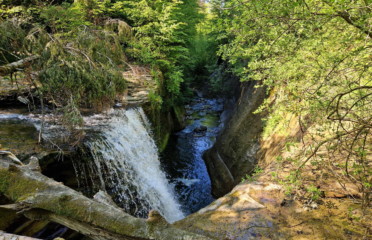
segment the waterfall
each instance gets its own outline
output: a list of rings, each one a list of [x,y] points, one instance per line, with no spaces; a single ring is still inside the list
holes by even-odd
[[[108,192],[118,204],[128,212],[136,216],[142,217],[146,217],[149,211],[153,209],[158,211],[167,221],[172,222],[182,219],[184,217],[177,202],[175,201],[173,190],[161,168],[158,154],[158,150],[151,134],[149,122],[141,107],[127,110],[115,110],[112,114],[107,124],[103,125],[96,137],[85,143],[93,158],[82,170],[81,166],[78,171],[82,176],[87,171],[91,176],[85,178],[100,184],[99,188]]]

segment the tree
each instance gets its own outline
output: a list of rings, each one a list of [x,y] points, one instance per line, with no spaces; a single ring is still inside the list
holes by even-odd
[[[305,129],[314,124],[321,126],[314,135],[315,143],[305,147],[304,154],[309,157],[298,165],[299,173],[307,161],[314,163],[325,161],[316,155],[319,149],[328,150],[328,163],[337,162],[337,166],[332,174],[339,175],[356,184],[364,195],[363,199],[364,203],[368,202],[372,179],[368,176],[371,172],[370,162],[366,156],[366,150],[371,134],[371,118],[368,106],[371,102],[371,85],[370,76],[372,72],[370,60],[371,50],[371,5],[366,1],[332,1],[324,0],[266,1],[218,1],[212,1],[214,17],[211,21],[216,27],[214,31],[221,41],[219,52],[223,59],[228,62],[235,73],[244,81],[258,81],[267,87],[275,100],[275,104],[268,102],[260,108],[271,111],[266,120],[265,134],[270,135],[279,122],[285,122],[284,113],[291,113],[299,117],[301,126]]]

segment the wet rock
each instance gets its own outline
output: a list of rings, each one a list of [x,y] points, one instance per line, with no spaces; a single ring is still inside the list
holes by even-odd
[[[115,103],[114,108],[122,108],[123,106],[123,104],[121,103]]]
[[[13,114],[0,114],[0,150],[5,150],[11,152],[16,155],[21,161],[27,159],[32,155],[37,153],[42,148],[38,143],[38,132],[33,124],[25,120],[14,117],[15,118],[4,118],[7,116],[13,117]],[[19,115],[14,114],[15,117]]]
[[[194,132],[199,133],[207,131],[208,128],[205,126],[200,126],[196,128],[195,127]]]

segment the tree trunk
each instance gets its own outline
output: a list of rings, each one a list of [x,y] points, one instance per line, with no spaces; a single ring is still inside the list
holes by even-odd
[[[22,68],[26,66],[31,62],[39,58],[41,56],[35,55],[34,55],[15,62],[10,63],[6,65],[0,66],[0,76],[4,76],[12,73],[16,71],[17,71],[18,68]]]
[[[0,160],[0,192],[15,204],[0,206],[4,208],[16,210],[31,219],[38,220],[47,220],[61,224],[93,239],[101,240],[136,239],[209,239],[206,237],[179,229],[168,223],[158,214],[153,211],[148,220],[136,218],[124,212],[119,208],[87,197],[41,174],[35,166],[35,161],[28,165],[21,165],[10,159],[5,160],[3,156]]]

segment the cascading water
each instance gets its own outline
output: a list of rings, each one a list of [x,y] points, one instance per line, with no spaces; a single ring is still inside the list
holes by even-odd
[[[99,136],[85,143],[94,159],[84,169],[79,168],[81,174],[88,172],[92,180],[100,183],[99,188],[106,191],[113,197],[116,202],[128,212],[136,216],[146,217],[149,211],[153,209],[158,211],[167,221],[172,222],[182,219],[184,216],[179,206],[174,197],[173,190],[161,169],[157,147],[151,135],[149,123],[142,109],[138,108],[126,110],[115,110],[108,123],[104,125],[100,131]]]

